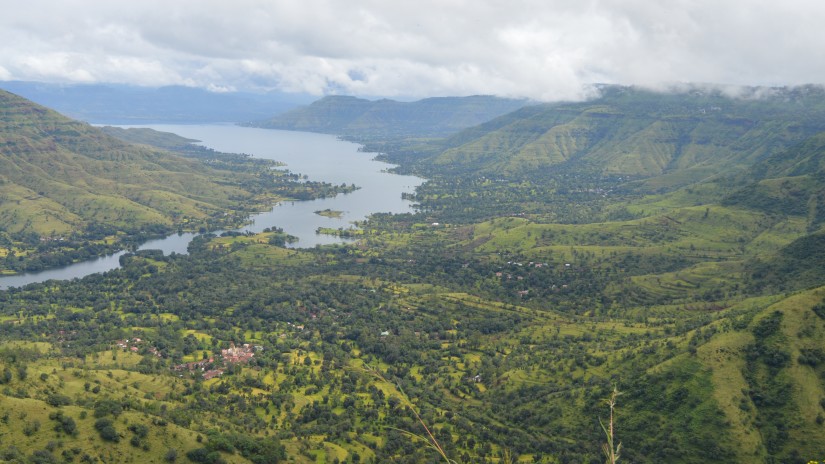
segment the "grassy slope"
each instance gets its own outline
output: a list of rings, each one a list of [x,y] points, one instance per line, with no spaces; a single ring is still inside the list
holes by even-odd
[[[712,92],[665,95],[630,89],[614,89],[606,92],[602,98],[584,103],[550,105],[507,115],[486,125],[466,131],[447,141],[448,149],[431,160],[438,166],[458,171],[477,171],[485,174],[502,173],[515,176],[564,164],[590,168],[606,174],[641,176],[656,176],[649,188],[684,185],[718,174],[721,169],[739,168],[774,154],[824,129],[822,121],[825,105],[821,92],[801,94],[789,89],[779,96],[761,99],[732,99]]]
[[[237,185],[237,180],[230,180],[197,162],[146,147],[130,145],[119,141],[86,124],[70,120],[51,111],[4,92],[0,96],[0,181],[4,185],[0,213],[6,230],[13,232],[25,230],[47,235],[81,231],[91,223],[98,222],[125,228],[154,224],[171,225],[187,219],[198,220],[231,208],[239,198],[249,198],[250,194]]]
[[[677,355],[652,372],[667,378],[662,395],[673,395],[678,386],[672,382],[684,372],[695,372],[695,381],[682,384],[691,398],[693,413],[673,405],[661,405],[678,417],[688,417],[685,428],[698,427],[692,434],[710,426],[716,435],[707,446],[729,450],[737,462],[766,460],[767,456],[787,453],[804,457],[816,456],[822,443],[812,437],[821,436],[823,412],[821,402],[825,395],[825,384],[822,380],[822,365],[812,366],[797,362],[802,349],[825,350],[825,323],[810,308],[825,300],[825,289],[818,288],[788,297],[748,299],[732,304],[728,302],[717,323],[709,325],[718,331],[704,344],[700,344],[695,358]],[[506,219],[475,227],[477,232],[496,236],[481,247],[481,251],[519,250],[534,258],[542,259],[552,255],[535,246],[530,237],[540,236],[542,231],[555,231],[566,242],[550,249],[564,260],[573,260],[572,250],[589,251],[597,256],[608,255],[614,260],[627,253],[650,253],[661,257],[672,247],[677,255],[687,252],[686,244],[697,245],[696,253],[703,253],[700,262],[675,272],[636,276],[630,282],[649,296],[655,295],[673,301],[693,301],[699,293],[716,287],[726,289],[741,284],[743,257],[753,253],[770,255],[804,233],[804,219],[798,218],[794,227],[787,220],[777,224],[759,224],[760,214],[714,207],[708,216],[720,218],[715,227],[702,224],[700,209],[676,211],[671,215],[684,220],[673,234],[674,240],[666,245],[604,246],[596,244],[631,235],[641,242],[645,224],[663,224],[653,218],[621,224],[602,224],[578,226],[532,225],[520,220]],[[789,356],[789,364],[773,372],[758,361],[754,367],[745,362],[755,341],[753,329],[761,319],[777,311],[785,316],[776,342]],[[649,407],[631,400],[622,418],[626,448],[633,448],[634,460],[645,460],[630,439],[645,440],[654,435],[644,419]],[[771,375],[782,379],[784,389],[790,391],[789,400],[777,407],[758,403],[753,392],[766,389]],[[697,335],[692,332],[670,339],[678,345]],[[748,312],[752,321],[744,326],[734,314]],[[645,362],[643,351],[635,350],[635,362]],[[707,424],[696,414],[707,408]],[[651,376],[649,383],[664,382],[656,375]],[[685,456],[673,456],[680,462],[692,462]],[[629,292],[626,285],[616,291]],[[750,377],[747,369],[757,370]],[[684,431],[672,435],[684,437]],[[721,422],[715,417],[724,414]]]
[[[126,403],[130,401],[141,401],[155,408],[176,406],[174,402],[163,401],[166,396],[182,389],[181,382],[174,378],[140,374],[133,370],[142,357],[135,354],[123,352],[103,352],[80,363],[71,359],[44,359],[27,365],[27,380],[15,379],[6,386],[7,392],[28,392],[29,397],[0,396],[0,415],[9,415],[0,425],[4,445],[13,445],[27,455],[36,450],[48,448],[49,443],[59,443],[55,455],[70,451],[78,460],[83,454],[113,462],[167,462],[164,458],[169,449],[178,449],[178,460],[184,460],[185,451],[200,447],[195,431],[170,423],[161,426],[152,421],[158,417],[127,410],[114,418],[115,428],[121,437],[118,443],[103,440],[93,426],[96,420],[90,410],[95,402],[103,399]],[[77,434],[73,436],[54,430],[56,422],[48,416],[58,411],[75,420],[77,424]],[[132,435],[127,429],[130,424],[144,424],[151,431],[141,446],[133,446],[129,440]],[[44,400],[52,391],[70,397],[72,405],[54,407]],[[32,348],[30,343],[3,344],[2,349]],[[39,429],[30,435],[25,433],[26,424],[39,423]],[[235,455],[225,457],[229,463],[248,462]],[[84,383],[100,389],[97,393],[85,388]],[[48,350],[50,346],[41,344],[40,351]]]
[[[822,338],[825,333],[825,323],[811,311],[811,307],[822,302],[825,290],[819,288],[783,299],[759,311],[749,329],[753,328],[762,319],[777,311],[783,315],[781,331],[777,336],[782,339],[781,347],[791,355],[789,365],[771,374],[762,366],[760,376],[771,375],[781,378],[786,382],[784,388],[789,391],[790,401],[778,408],[768,408],[755,403],[752,396],[754,391],[761,388],[745,375],[748,368],[746,360],[748,347],[753,345],[755,339],[752,330],[728,330],[714,337],[697,351],[699,358],[712,372],[715,399],[724,413],[737,446],[737,461],[764,460],[766,456],[765,429],[777,423],[788,428],[788,436],[780,448],[786,451],[795,450],[804,457],[816,456],[822,445],[812,438],[821,435],[822,426],[816,418],[822,416],[821,400],[825,397],[825,388],[821,379],[822,366],[814,367],[798,363],[801,348],[816,348],[822,350],[825,346]]]
[[[161,148],[122,141],[90,125],[72,120],[6,92],[0,93],[0,257],[13,257],[0,263],[5,272],[39,270],[114,251],[137,236],[154,235],[177,229],[192,230],[236,225],[262,204],[270,204],[277,192],[300,195],[312,190],[314,185],[291,190],[288,178],[275,174],[273,178],[260,174],[271,172],[265,163],[246,162],[227,155],[214,165],[166,151],[164,147],[179,150],[189,142],[177,136],[146,131],[121,131],[115,133],[161,144]]]

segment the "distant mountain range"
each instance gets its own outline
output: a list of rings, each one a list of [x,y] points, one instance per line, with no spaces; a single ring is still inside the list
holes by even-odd
[[[389,137],[443,137],[482,123],[511,112],[530,104],[529,100],[500,98],[491,96],[446,97],[430,98],[412,102],[401,102],[385,99],[374,101],[348,96],[327,96],[307,106],[296,108],[277,116],[248,124],[255,127],[327,133],[362,138]]]
[[[24,97],[73,118],[93,123],[112,124],[181,123],[238,122],[257,120],[272,116],[313,101],[315,97],[302,94],[272,93],[210,92],[202,89],[179,86],[170,86],[157,88],[107,84],[53,84],[18,81],[0,81],[0,88]]]

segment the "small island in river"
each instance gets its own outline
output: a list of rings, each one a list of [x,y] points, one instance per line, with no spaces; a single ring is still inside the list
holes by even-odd
[[[322,210],[314,211],[315,214],[326,217],[331,218],[335,218],[337,219],[342,217],[343,215],[343,211],[332,210],[328,208],[324,210]]]

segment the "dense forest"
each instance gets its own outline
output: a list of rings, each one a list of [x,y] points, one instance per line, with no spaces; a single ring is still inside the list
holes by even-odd
[[[123,255],[120,269],[71,281],[51,281],[0,292],[0,458],[14,462],[370,462],[555,463],[604,462],[605,424],[611,419],[622,462],[740,462],[807,463],[821,458],[825,434],[825,288],[822,222],[824,107],[821,92],[803,89],[777,89],[772,97],[736,100],[717,94],[662,95],[630,89],[607,89],[603,98],[592,102],[528,107],[442,140],[364,136],[364,147],[429,180],[410,197],[419,205],[416,214],[377,214],[360,223],[355,244],[289,249],[282,233],[204,235],[191,244],[188,256],[145,251]],[[254,161],[226,157],[239,172],[255,172]],[[618,390],[612,412],[606,400]],[[553,136],[558,145],[536,144]]]

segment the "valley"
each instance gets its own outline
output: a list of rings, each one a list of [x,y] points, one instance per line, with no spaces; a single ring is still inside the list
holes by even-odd
[[[623,462],[806,462],[818,460],[825,441],[825,295],[822,217],[825,95],[812,88],[775,89],[771,97],[733,98],[717,93],[662,94],[617,86],[591,102],[528,106],[450,135],[389,130],[345,134],[404,172],[427,180],[402,196],[415,210],[373,213],[341,232],[355,241],[302,248],[289,247],[279,230],[196,237],[185,255],[142,250],[124,253],[121,268],[71,281],[52,280],[0,292],[0,459],[22,461],[36,455],[72,462],[382,462],[543,463],[604,462],[602,423],[610,413],[604,401],[618,389],[614,426]],[[28,172],[44,172],[48,163],[27,150],[28,167],[15,178],[4,173],[4,191],[36,190]],[[6,241],[22,253],[19,234],[45,231],[35,215],[27,222],[4,222]],[[357,180],[315,179],[303,186],[303,199],[326,195]],[[281,187],[261,183],[249,189],[238,215]],[[55,208],[67,231],[84,223],[83,209]],[[324,221],[348,209],[307,203],[309,213]],[[82,187],[47,186],[37,204],[64,204],[46,191],[75,192]],[[253,177],[259,167],[234,160],[232,171]],[[203,191],[197,224],[211,227]],[[22,215],[13,201],[3,200],[0,210]],[[120,228],[119,216],[96,219]],[[171,215],[167,227],[182,227]],[[349,100],[340,113],[353,111]]]
[[[308,195],[302,202],[284,198],[270,205],[261,205],[260,210],[237,222],[238,228],[231,230],[210,230],[214,234],[257,233],[286,227],[291,239],[285,246],[307,248],[325,244],[340,243],[345,240],[333,235],[315,233],[319,227],[348,229],[354,227],[353,223],[365,220],[369,214],[376,212],[404,213],[412,211],[411,202],[402,198],[402,194],[408,194],[424,180],[413,176],[402,176],[386,172],[388,164],[371,160],[371,155],[358,151],[357,145],[320,134],[253,129],[230,125],[191,125],[158,125],[136,128],[102,127],[103,131],[125,140],[178,150],[197,150],[208,155],[216,152],[202,145],[190,145],[194,138],[226,151],[247,153],[250,162],[272,166],[284,175],[309,181],[308,187],[315,189],[320,185],[332,185],[337,195]],[[0,277],[0,289],[53,279],[71,279],[119,267],[119,259],[125,250],[108,256],[75,263],[57,269]],[[179,232],[135,244],[134,250],[158,249],[168,253],[186,254],[189,242],[201,232]],[[336,214],[318,215],[316,211],[320,206],[327,212],[335,208]],[[171,137],[173,131],[193,138]],[[296,193],[297,185],[290,187]]]
[[[355,187],[303,181],[298,175],[275,169],[274,161],[192,147],[185,139],[174,140],[162,148],[144,144],[136,145],[119,140],[90,125],[72,120],[6,92],[0,91],[1,127],[0,180],[3,186],[0,208],[0,274],[40,271],[102,256],[145,241],[178,232],[215,230],[240,226],[250,214],[269,208],[275,201],[320,198],[350,191]]]

